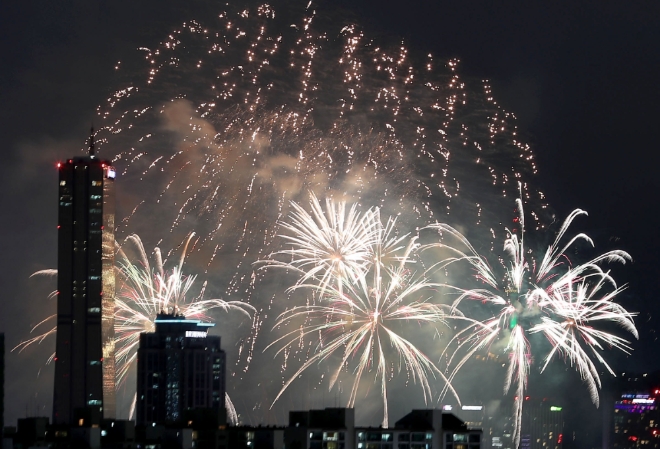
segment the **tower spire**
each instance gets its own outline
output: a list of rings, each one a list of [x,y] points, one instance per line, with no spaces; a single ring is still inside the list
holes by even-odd
[[[90,129],[89,148],[88,152],[89,156],[93,158],[95,155],[95,147],[94,134],[94,130],[93,125]]]

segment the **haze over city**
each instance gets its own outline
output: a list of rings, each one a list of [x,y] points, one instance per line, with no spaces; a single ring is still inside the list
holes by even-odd
[[[64,5],[47,2],[2,6],[2,127],[3,255],[0,329],[6,340],[5,422],[51,414],[54,338],[10,353],[10,349],[33,336],[31,328],[55,312],[54,277],[30,275],[57,267],[57,163],[85,153],[90,125],[95,127],[96,151],[116,168],[117,242],[123,245],[131,234],[139,235],[153,264],[153,248],[160,248],[168,271],[186,254],[183,273],[195,277],[190,296],[248,303],[247,314],[213,306],[207,313],[227,352],[227,389],[244,423],[284,423],[287,410],[347,404],[352,396],[354,367],[344,370],[331,390],[332,364],[342,363],[339,355],[315,361],[298,380],[297,371],[317,345],[313,339],[300,346],[281,341],[292,318],[276,321],[279,314],[325,292],[325,288],[288,290],[299,278],[275,265],[298,257],[285,249],[299,228],[288,227],[297,203],[302,211],[311,211],[310,191],[326,209],[325,198],[355,206],[362,215],[378,207],[383,226],[390,216],[399,218],[392,236],[419,235],[419,244],[432,243],[424,226],[445,222],[463,235],[489,263],[497,279],[508,228],[516,235],[523,215],[531,268],[537,266],[568,215],[576,208],[589,212],[573,221],[566,236],[584,232],[593,239],[595,248],[581,241],[565,253],[575,267],[611,250],[626,251],[633,260],[602,265],[619,286],[628,285],[613,301],[633,314],[640,340],[614,324],[604,329],[630,341],[631,355],[615,349],[610,341],[602,355],[616,373],[657,371],[653,354],[658,320],[652,293],[658,276],[655,197],[658,193],[654,125],[660,113],[658,7],[584,1],[568,5],[492,5],[477,1],[454,4],[352,2],[227,5],[200,0],[189,2],[76,2]],[[597,436],[602,420],[579,373],[559,356],[541,373],[550,346],[540,334],[534,334],[528,394],[568,402],[566,421],[590,415],[587,426]],[[451,382],[466,402],[512,401],[502,393],[508,356],[502,351],[498,360],[472,359]],[[424,389],[394,362],[387,362],[390,416],[424,406]],[[442,351],[458,328],[453,325],[426,328],[421,314],[407,334],[446,376],[452,372]],[[357,388],[356,417],[371,425],[383,423],[383,403],[376,369]],[[429,275],[429,283],[454,283],[475,277],[469,263]],[[445,381],[432,375],[431,404],[456,402],[451,393],[439,400]],[[430,285],[434,302],[450,305],[457,293]],[[132,400],[131,386],[118,389],[118,405],[126,416]],[[127,261],[140,259],[130,241],[125,247]],[[427,274],[417,267],[401,276]],[[427,268],[431,262],[420,255],[416,262]],[[515,203],[521,195],[524,202],[522,216]],[[481,309],[470,302],[466,314]],[[599,366],[602,381],[611,375]]]

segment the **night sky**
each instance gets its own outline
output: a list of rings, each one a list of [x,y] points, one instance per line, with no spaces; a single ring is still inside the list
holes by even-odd
[[[491,81],[495,98],[518,117],[520,132],[535,152],[540,170],[535,183],[547,194],[550,203],[561,218],[577,207],[588,210],[590,216],[579,223],[594,238],[599,249],[617,247],[631,253],[635,263],[615,269],[618,280],[630,283],[620,300],[627,309],[639,312],[640,339],[631,358],[614,357],[616,370],[659,370],[660,362],[655,354],[659,310],[655,297],[660,271],[657,254],[660,244],[657,216],[660,156],[656,137],[660,118],[660,3],[648,1],[500,2],[476,1],[341,1],[334,2],[373,35],[400,36],[409,48],[434,55],[436,59],[460,58],[462,75]],[[34,0],[0,3],[0,139],[3,159],[0,165],[1,216],[0,331],[5,333],[8,350],[25,337],[49,289],[29,280],[31,272],[56,266],[57,174],[54,165],[58,158],[67,158],[83,147],[96,109],[116,87],[115,62],[135,53],[136,47],[156,45],[170,28],[188,18],[213,9],[213,1],[67,1]],[[50,407],[36,387],[43,357],[7,352],[6,425],[27,414],[50,415]]]

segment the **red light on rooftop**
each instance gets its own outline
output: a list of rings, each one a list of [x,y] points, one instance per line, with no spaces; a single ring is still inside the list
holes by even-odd
[[[56,165],[58,169],[61,168],[62,165],[61,162],[58,162]]]

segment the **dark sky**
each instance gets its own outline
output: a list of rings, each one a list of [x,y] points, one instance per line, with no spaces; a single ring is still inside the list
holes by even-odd
[[[598,243],[612,244],[633,254],[634,264],[617,269],[618,277],[630,283],[629,291],[621,297],[628,309],[640,311],[639,323],[641,338],[632,357],[616,368],[645,370],[660,368],[653,355],[657,322],[656,284],[660,276],[657,206],[660,178],[655,174],[660,163],[657,134],[660,117],[660,3],[647,1],[499,2],[476,0],[454,1],[343,1],[332,2],[351,11],[363,26],[374,33],[401,36],[409,47],[432,53],[439,58],[460,57],[463,74],[491,80],[496,99],[517,116],[522,135],[531,143],[539,163],[538,185],[545,191],[560,217],[578,207],[589,211],[589,219],[581,222]],[[8,349],[21,340],[32,321],[26,314],[26,304],[45,293],[28,282],[29,275],[36,270],[55,266],[56,174],[52,163],[82,147],[96,108],[114,90],[113,65],[140,46],[155,45],[170,26],[181,22],[191,10],[207,11],[214,2],[190,1],[185,9],[175,1],[69,1],[0,2],[0,139],[3,157],[0,166],[1,215],[0,332],[5,332]],[[33,378],[42,362],[29,363],[15,354],[7,355],[7,390],[31,387],[18,379]],[[7,404],[7,424],[22,414],[44,409],[37,395],[32,402]],[[6,398],[23,401],[24,396],[8,392]]]

